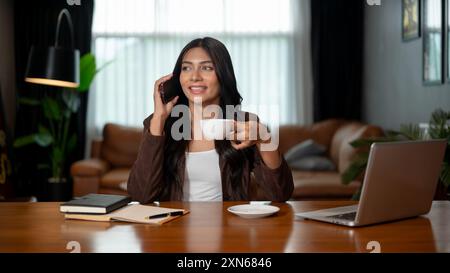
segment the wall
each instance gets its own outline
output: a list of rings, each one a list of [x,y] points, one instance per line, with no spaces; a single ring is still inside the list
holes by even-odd
[[[366,6],[365,13],[365,48],[363,98],[363,113],[365,121],[377,124],[387,129],[399,129],[400,124],[428,122],[432,111],[439,107],[450,111],[450,84],[435,86],[424,86],[422,82],[422,38],[408,42],[402,42],[401,25],[401,0],[382,0],[381,6]]]
[[[15,107],[15,75],[14,52],[14,19],[13,0],[0,0],[0,79],[2,96],[7,127],[8,131],[12,134],[14,125]]]

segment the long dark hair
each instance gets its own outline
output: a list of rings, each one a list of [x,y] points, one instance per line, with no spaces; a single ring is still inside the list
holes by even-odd
[[[214,65],[220,88],[220,106],[224,115],[226,112],[226,105],[232,105],[235,107],[241,104],[242,98],[238,91],[232,61],[229,53],[224,44],[214,38],[208,37],[196,39],[187,44],[181,52],[178,58],[173,71],[174,88],[178,88],[179,99],[177,104],[182,104],[188,106],[188,100],[182,91],[182,89],[179,79],[181,72],[181,64],[186,53],[193,48],[199,47],[205,50],[209,55]],[[187,151],[189,140],[174,140],[171,136],[171,129],[173,124],[179,117],[169,117],[166,122],[164,130],[167,137],[165,144],[164,172],[165,184],[161,194],[164,197],[169,197],[171,192],[175,192],[176,196],[182,197],[185,166],[185,152]],[[241,150],[237,150],[232,147],[229,140],[215,140],[215,148],[224,163],[224,176],[221,178],[231,182],[231,189],[227,189],[233,200],[243,200],[246,189],[242,186],[243,169],[245,164],[252,160],[251,154],[248,149]],[[190,131],[191,128],[182,128],[181,129]]]

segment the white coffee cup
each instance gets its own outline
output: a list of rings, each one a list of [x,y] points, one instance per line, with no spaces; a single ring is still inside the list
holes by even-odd
[[[230,119],[205,119],[200,121],[200,124],[203,135],[206,139],[211,140],[225,140],[229,134],[230,135],[234,130],[234,121]]]

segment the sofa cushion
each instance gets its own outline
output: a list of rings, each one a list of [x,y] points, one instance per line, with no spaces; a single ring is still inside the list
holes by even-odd
[[[310,156],[320,155],[322,154],[326,151],[326,147],[322,145],[318,144],[311,139],[308,139],[294,146],[287,151],[284,156],[285,160],[289,163],[293,162],[305,157]]]
[[[351,183],[348,185],[343,185],[341,181],[340,174],[337,172],[321,172],[293,171],[294,187],[294,191],[292,197],[294,199],[311,198],[350,198],[359,188],[360,182],[356,181]]]
[[[376,137],[382,136],[384,134],[381,128],[376,126],[368,125],[363,125],[365,126],[360,126],[360,128],[354,131],[354,133],[347,138],[345,142],[341,144],[339,153],[339,157],[338,172],[342,173],[349,167],[352,161],[358,152],[365,150],[366,151],[370,150],[367,148],[361,148],[355,149],[350,143],[358,139]]]
[[[317,143],[324,146],[329,149],[332,138],[336,130],[341,126],[347,122],[345,120],[335,119],[328,119],[308,126],[288,125],[284,125],[279,127],[279,149],[280,153],[284,154],[291,148],[295,145],[299,143],[308,139],[313,139]]]
[[[100,182],[100,186],[102,187],[122,190],[121,186],[121,182],[122,183],[127,181],[129,176],[130,170],[129,168],[119,168],[110,171],[106,173],[101,177]]]
[[[335,171],[336,167],[332,161],[326,157],[322,156],[307,156],[302,158],[289,162],[289,166],[294,170],[319,171]]]
[[[340,156],[341,148],[343,145],[347,148],[353,148],[348,144],[351,138],[357,130],[364,126],[364,125],[358,122],[351,122],[340,127],[336,132],[331,142],[330,151],[330,157],[337,167],[339,171],[341,171],[340,164]]]
[[[82,176],[100,176],[107,172],[110,168],[109,164],[105,161],[97,158],[90,158],[92,159],[87,159],[78,161],[72,164],[71,167],[71,175]]]
[[[329,119],[319,122],[315,123],[312,127],[312,137],[316,143],[318,143],[325,146],[329,149],[331,145],[332,139],[338,129],[345,124],[349,122],[341,119]]]
[[[295,145],[304,141],[312,138],[312,131],[309,127],[305,127],[294,125],[284,125],[279,127],[279,149],[280,153],[284,154],[291,148]]]
[[[139,128],[122,126],[114,124],[106,124],[103,131],[103,141],[102,145],[101,158],[105,160],[110,163],[114,167],[131,167],[135,160],[136,160],[139,147],[142,137],[142,129]]]

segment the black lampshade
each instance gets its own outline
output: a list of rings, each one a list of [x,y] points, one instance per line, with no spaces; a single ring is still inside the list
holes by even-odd
[[[33,46],[30,51],[28,61],[25,81],[27,82],[41,84],[65,87],[73,88],[77,88],[80,82],[79,75],[79,63],[80,55],[79,50],[60,47],[49,47],[44,49]]]
[[[72,88],[77,88],[80,82],[79,69],[80,52],[74,47],[74,30],[70,12],[66,9],[62,9],[58,16],[56,30],[55,45],[47,48],[39,48],[34,46],[30,49],[25,77],[25,81],[32,83],[56,86]],[[61,23],[63,18],[67,19],[71,41],[71,48],[68,48],[59,46],[59,38],[61,27]]]

